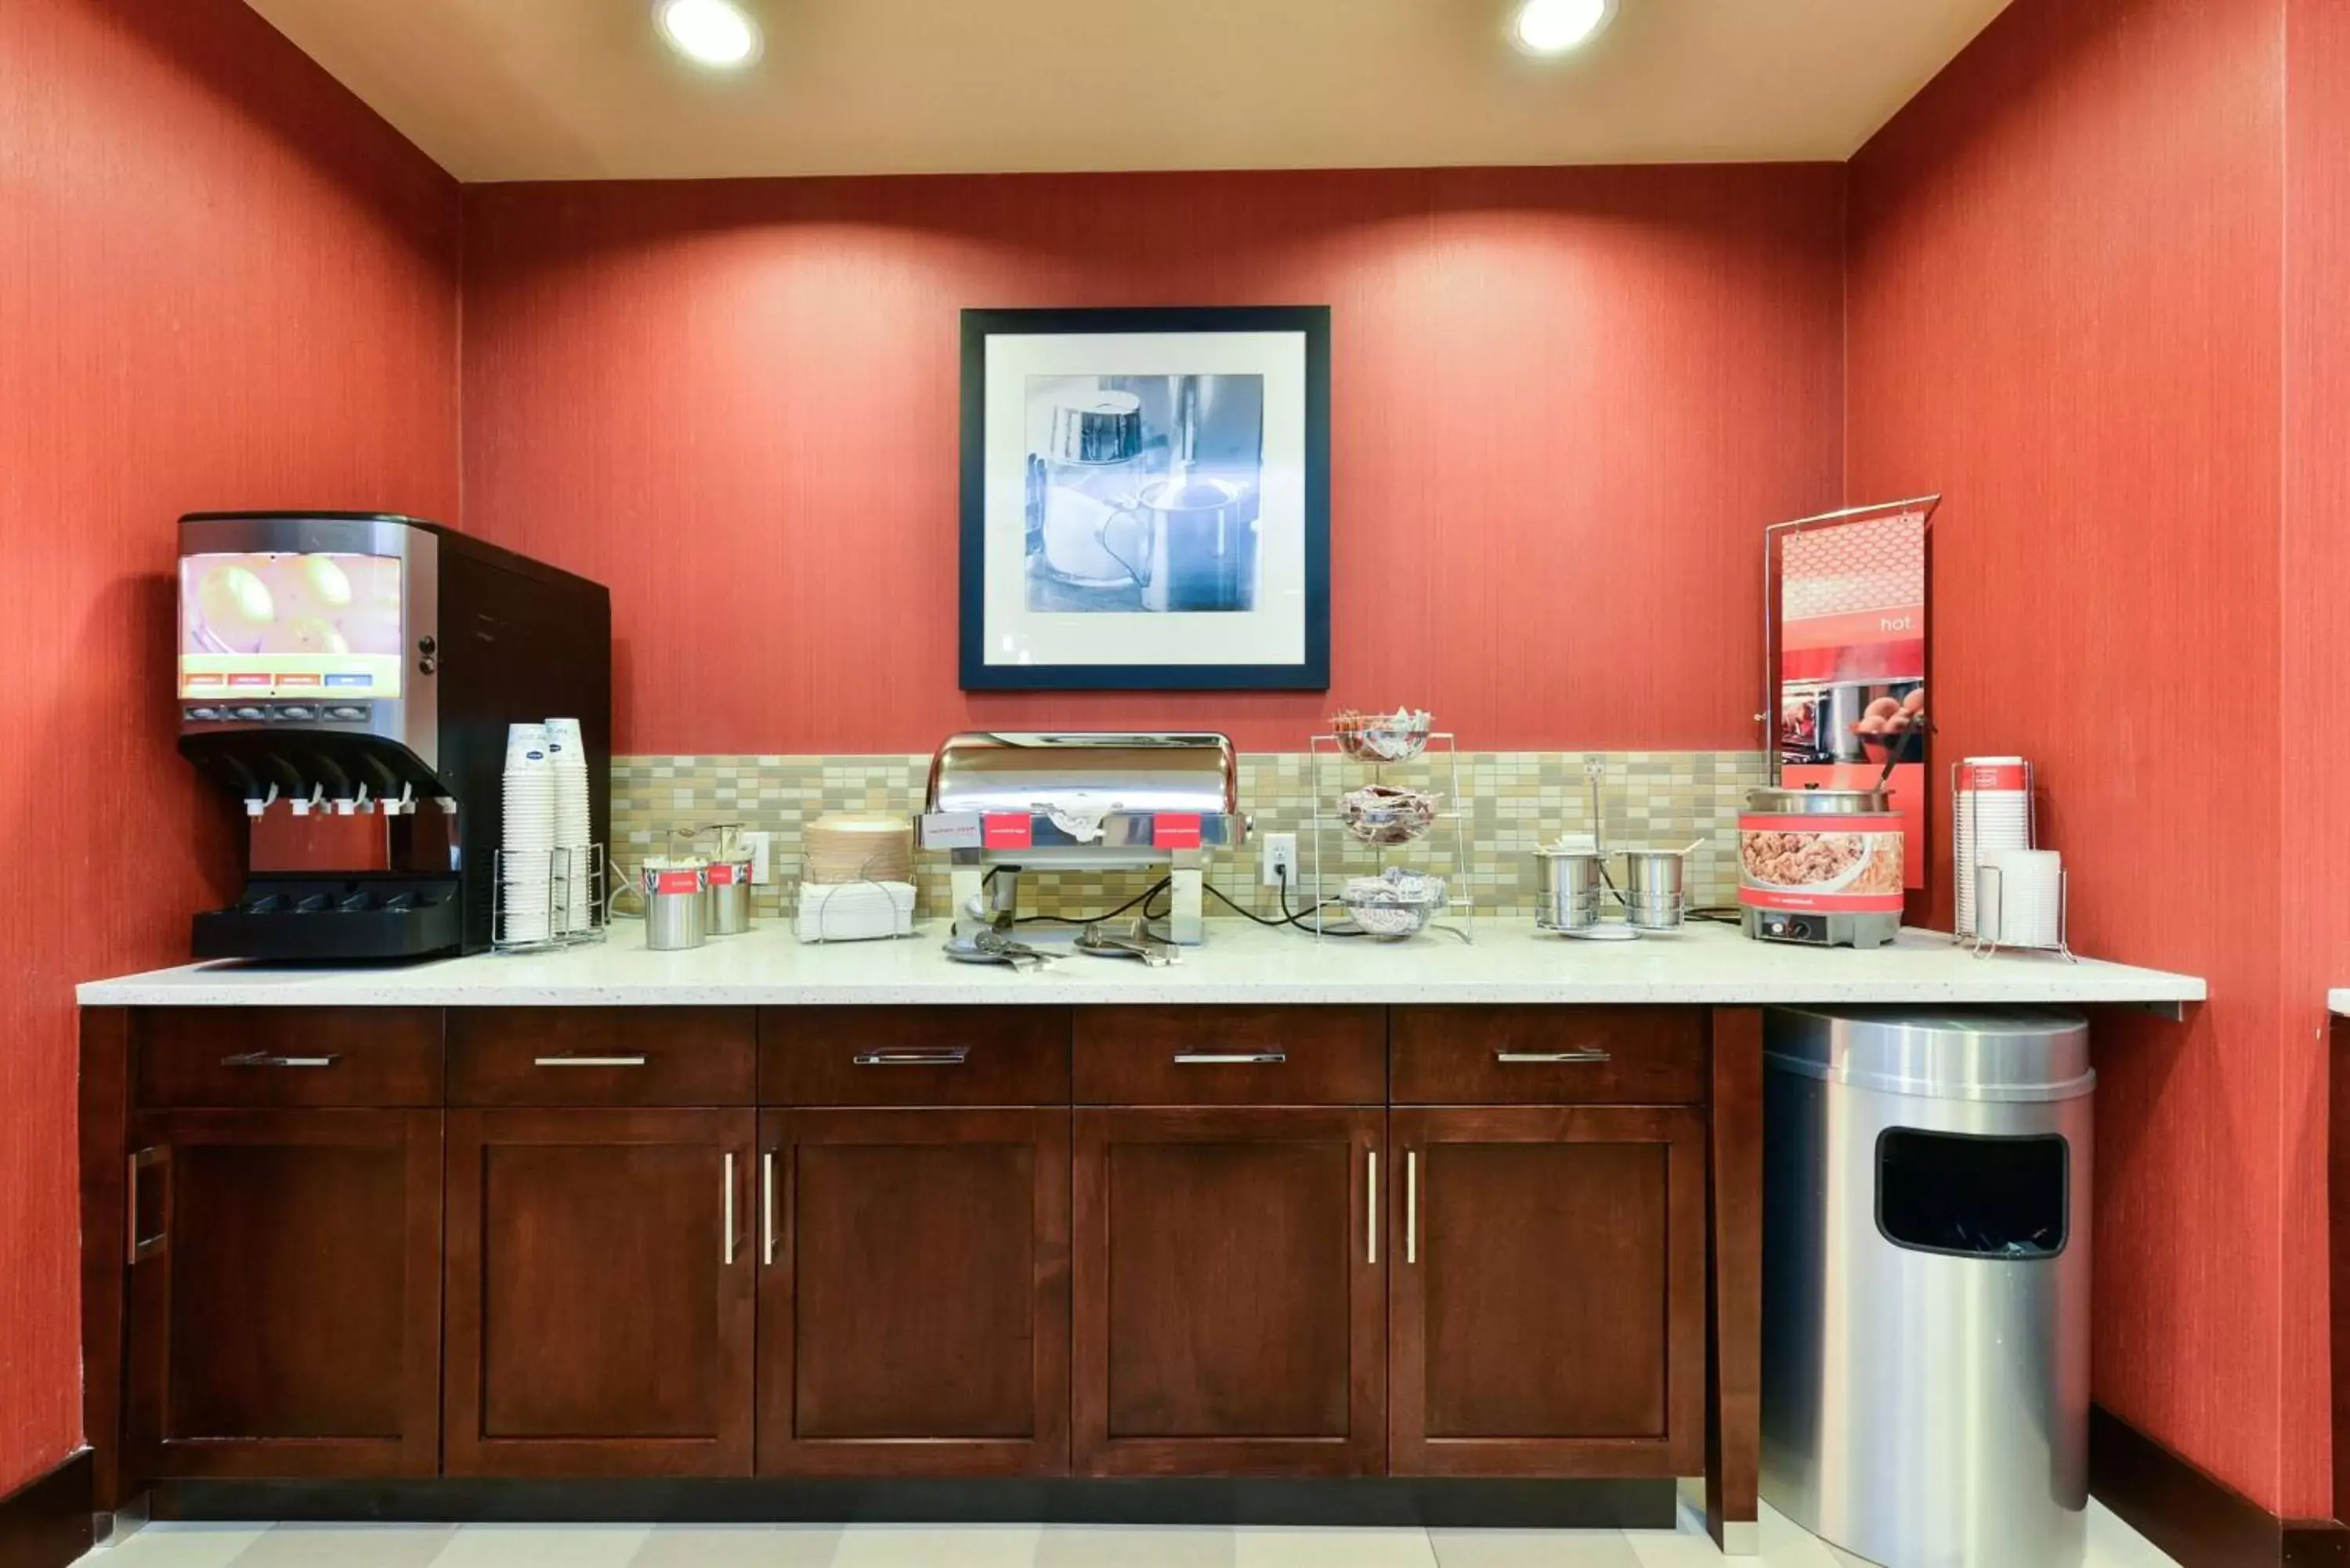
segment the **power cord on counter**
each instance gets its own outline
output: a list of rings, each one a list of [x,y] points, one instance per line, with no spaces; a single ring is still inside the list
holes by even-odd
[[[1145,919],[1158,918],[1149,908],[1149,900],[1170,887],[1171,877],[1154,883],[1139,895],[1105,914],[1071,917],[1045,914],[1036,914],[1016,918],[1014,923],[1018,925],[1047,923],[1080,926],[1115,918],[1140,906]]]
[[[1262,926],[1273,929],[1302,928],[1323,909],[1342,904],[1340,900],[1322,899],[1302,911],[1292,912],[1289,902],[1288,873],[1286,867],[1276,869],[1283,915],[1279,919],[1261,916],[1243,907],[1213,885],[1205,885],[1204,890],[1236,913]],[[1369,934],[1359,929],[1336,929],[1322,928],[1317,934],[1334,937],[1358,937]]]
[[[1287,868],[1277,870],[1284,917],[1278,919],[1262,916],[1245,909],[1211,884],[1203,884],[1203,890],[1238,915],[1270,929],[1302,928],[1323,909],[1342,905],[1342,900],[1326,899],[1297,912],[1290,909]],[[1164,910],[1153,911],[1149,902],[1171,887],[1171,877],[1162,878],[1114,909],[1099,915],[1064,916],[1050,914],[1034,914],[1016,918],[1015,925],[1045,923],[1080,926],[1116,918],[1139,907],[1145,919],[1163,918]],[[1334,937],[1358,937],[1369,934],[1358,929],[1325,929],[1319,934]],[[984,880],[992,880],[995,869],[991,867]]]

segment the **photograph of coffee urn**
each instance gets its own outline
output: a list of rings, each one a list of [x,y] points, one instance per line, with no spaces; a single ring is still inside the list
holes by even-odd
[[[1257,597],[1257,516],[1263,462],[1263,377],[1256,375],[1189,374],[1167,376],[1032,376],[1028,378],[1027,606],[1030,610],[1087,613],[1247,612]]]
[[[1323,306],[972,310],[963,312],[960,602],[961,683],[965,690],[1326,690],[1329,666],[1329,308]]]

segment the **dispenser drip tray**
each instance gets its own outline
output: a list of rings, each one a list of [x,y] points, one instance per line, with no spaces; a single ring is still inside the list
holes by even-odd
[[[240,959],[287,961],[379,961],[419,959],[456,952],[462,941],[461,905],[456,877],[283,877],[254,879],[235,905],[193,916],[192,950],[199,960]]]

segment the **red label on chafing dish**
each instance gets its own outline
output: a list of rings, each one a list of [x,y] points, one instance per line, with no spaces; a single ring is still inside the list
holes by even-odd
[[[1197,814],[1157,814],[1153,821],[1153,846],[1159,848],[1199,848],[1202,842],[1202,817]]]
[[[982,820],[983,847],[990,849],[1025,849],[1033,846],[1033,818],[1026,815],[985,815]]]

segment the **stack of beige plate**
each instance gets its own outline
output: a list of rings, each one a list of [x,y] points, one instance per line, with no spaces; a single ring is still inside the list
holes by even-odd
[[[834,814],[820,816],[806,830],[804,846],[803,880],[810,884],[833,885],[864,881],[912,883],[912,826],[907,817],[876,814]]]

